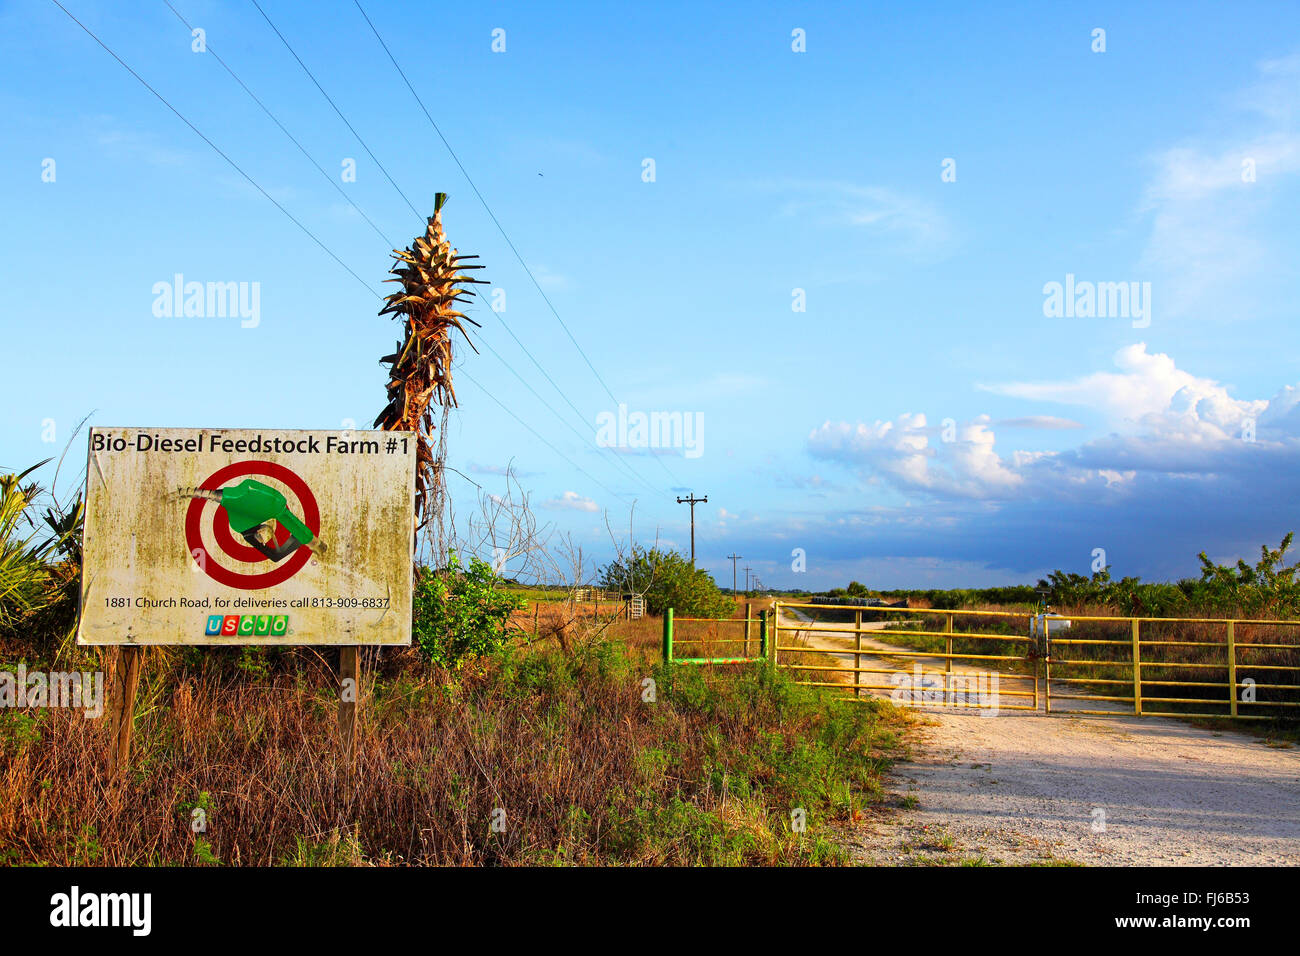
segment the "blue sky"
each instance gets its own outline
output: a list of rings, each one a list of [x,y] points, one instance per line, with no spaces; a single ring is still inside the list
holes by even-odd
[[[501,355],[556,411],[547,410],[491,352],[460,349],[459,403],[450,427],[450,486],[460,512],[513,461],[539,518],[604,558],[634,499],[637,538],[688,548],[686,488],[710,498],[696,510],[698,561],[728,584],[734,551],[770,585],[824,589],[857,578],[877,587],[973,586],[1031,580],[1053,567],[1088,573],[1100,548],[1113,573],[1159,578],[1193,574],[1200,549],[1222,559],[1252,555],[1296,526],[1289,507],[1300,451],[1300,269],[1300,9],[1294,4],[871,4],[363,4],[496,216],[618,402],[633,412],[683,412],[703,421],[700,450],[597,447],[597,417],[617,407],[551,313],[351,2],[264,1],[263,8],[421,214],[446,190],[448,236],[506,296],[502,313],[476,304],[477,340]],[[390,248],[267,118],[164,4],[64,4],[368,284],[366,290],[47,0],[0,5],[4,324],[0,465],[17,468],[58,452],[81,417],[103,425],[336,428],[378,413],[395,325],[375,315]],[[172,2],[386,237],[404,246],[423,226],[250,3]],[[258,319],[155,316],[153,287],[179,273],[188,281],[258,283]],[[1045,315],[1045,286],[1067,279],[1150,290],[1146,315]],[[505,323],[565,392],[562,399],[507,333]],[[481,385],[560,451],[560,456],[489,399]]]

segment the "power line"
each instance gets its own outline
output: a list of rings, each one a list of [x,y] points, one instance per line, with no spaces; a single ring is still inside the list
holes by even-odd
[[[494,309],[490,309],[507,332],[524,353],[552,386],[561,396],[578,417],[585,427],[587,423],[582,413],[576,406],[566,393],[540,363],[532,353]],[[630,465],[624,466],[637,478],[649,487],[654,494],[659,495],[664,494],[661,490],[657,488],[637,470]],[[497,356],[503,363],[510,367],[512,372],[523,381],[523,380],[505,360]],[[613,452],[606,449],[615,461],[623,462]],[[536,395],[538,394],[525,382],[526,387]],[[669,477],[675,481],[677,479],[669,471]]]
[[[480,339],[479,344],[485,348],[504,365],[557,419],[568,427],[583,442],[588,441],[573,425],[559,415],[555,410],[519,373],[484,340]],[[637,472],[628,467],[628,472],[632,477],[641,480],[653,494],[660,494],[659,490]],[[616,456],[613,460],[622,465],[622,462]]]
[[[208,55],[212,56],[280,129],[327,181],[357,212],[383,240],[391,245],[391,241],[342,188],[316,161],[301,144],[216,52],[210,44],[206,44],[205,48]],[[185,26],[193,33],[193,28],[190,24],[168,0],[162,0]]]
[[[124,61],[95,34],[73,15],[57,0],[50,0],[57,6],[75,23],[175,115],[216,152],[251,185],[282,212],[323,250],[372,294],[377,294],[373,288],[327,247],[304,225],[255,181],[237,164]]]
[[[417,217],[425,218],[415,207],[389,174],[385,167],[378,160],[360,135],[352,126],[309,69],[298,56],[293,48],[263,10],[257,0],[250,0],[253,4],[321,93],[336,113],[357,139],[370,157]]]
[[[354,3],[435,131],[503,238],[551,312],[616,407],[620,403],[564,321],[508,235],[425,105],[386,43],[358,0]],[[652,455],[676,485],[681,483],[660,457]],[[506,326],[513,338],[514,333]]]
[[[553,451],[585,476],[610,494],[628,504],[632,503],[628,499],[614,491],[595,478],[570,459],[526,423],[462,368],[459,373],[477,386],[488,397],[537,438]]]
[[[540,284],[509,237],[429,112],[380,34],[358,1],[354,0],[355,4],[428,120],[501,234],[546,304],[574,346],[582,356],[587,365],[616,406],[617,400],[610,389],[546,295]]]
[[[379,228],[323,168],[218,54],[211,44],[206,44],[206,52],[212,56],[280,129],[327,181],[365,220],[382,240],[394,248],[393,240],[382,232]],[[484,341],[480,341],[497,359],[511,371],[548,410],[571,429],[583,441],[587,441],[576,429],[559,415],[519,374],[513,367]],[[619,459],[615,458],[616,462],[630,473],[631,477],[642,481],[655,495],[661,492]],[[567,396],[515,336],[516,341],[538,368],[567,400]],[[168,0],[162,0],[186,28],[192,30],[192,26]],[[513,331],[502,321],[503,326],[514,337]],[[580,411],[570,402],[571,407],[580,415]]]
[[[586,424],[586,418],[549,373],[542,367],[540,363],[497,312],[493,309],[493,313],[511,337],[547,380],[564,399],[583,423]]]
[[[350,267],[331,250],[309,229],[273,197],[250,176],[232,159],[223,151],[182,113],[178,110],[164,97],[145,80],[132,68],[123,60],[92,31],[79,20],[57,0],[51,0],[57,6],[80,28],[90,37],[128,72],[143,86],[153,95],[170,111],[188,127],[208,145],[252,186],[278,209],[319,247],[323,251],[328,255],[341,267],[369,292],[373,295],[382,300],[383,296],[378,293]],[[417,216],[420,214],[416,211],[414,206],[410,204],[409,200],[392,179],[387,172],[371,152],[362,139],[356,132],[337,107],[325,92],[315,80],[315,79],[307,68],[297,56],[282,35],[261,9],[255,0],[253,0],[254,5],[256,6],[268,23],[281,39],[294,57],[317,85],[317,87],[330,104],[335,110],[343,121],[349,128],[361,143],[374,160],[379,168],[384,171],[385,176],[388,177],[390,182],[403,198],[406,199],[408,206],[410,206],[413,212],[416,212]],[[479,387],[497,404],[536,437],[549,447],[553,451],[558,455],[563,458],[578,471],[615,497],[625,502],[629,501],[625,497],[615,492],[603,483],[593,477],[584,469],[583,469],[561,452],[557,448],[529,426],[512,411],[487,390],[480,385]],[[295,138],[293,138],[278,120],[263,106],[263,108],[268,114],[287,135],[293,140],[309,159],[311,159],[310,155],[305,152]],[[261,106],[262,104],[238,78],[230,68],[226,67],[227,70],[240,84],[254,99]],[[462,373],[473,382],[477,385],[477,381],[462,370]],[[180,18],[182,22],[188,24],[173,7],[172,12],[176,14]],[[515,371],[498,355],[497,357],[513,371]],[[514,250],[513,245],[511,245],[512,251],[516,252],[516,256],[518,257],[518,252]],[[221,61],[218,57],[218,61],[222,63],[223,67],[225,66],[224,61]],[[557,418],[559,417],[557,413],[554,412],[554,409],[550,409],[553,414],[557,414]],[[312,160],[314,165],[317,165],[317,168],[320,169],[319,165]],[[371,222],[371,226],[377,230],[377,227]],[[536,392],[530,386],[530,392],[532,390],[535,396]],[[638,475],[643,482],[645,479]],[[467,181],[469,179],[468,174],[466,174]],[[472,180],[469,184],[473,187]],[[575,412],[579,411],[575,407],[574,408]],[[380,232],[381,238],[383,238],[382,232]],[[478,191],[474,186],[477,195]],[[506,237],[508,244],[509,242],[508,237]],[[522,258],[520,260],[522,265],[523,263]],[[481,194],[479,197],[482,202]],[[358,212],[362,212],[361,211],[358,207]],[[524,265],[525,269],[527,269],[526,264]],[[367,216],[367,222],[370,222]],[[391,245],[391,241],[386,239],[387,242],[388,240]],[[519,343],[522,349],[522,343]],[[537,364],[535,358],[534,360],[535,364]],[[543,374],[546,374],[543,368]],[[168,3],[169,8],[172,6]],[[499,222],[497,227],[500,228]],[[558,320],[558,313],[557,313],[556,316]],[[491,212],[489,208],[489,216]],[[493,216],[494,222],[496,218]],[[538,364],[539,369],[542,368]],[[505,235],[502,229],[503,236]],[[551,311],[554,311],[553,306]],[[532,358],[531,353],[529,358]],[[552,384],[555,384],[552,379]],[[543,298],[545,298],[544,293],[543,294]],[[550,305],[549,300],[548,301],[548,305]],[[486,209],[486,203],[484,203]],[[362,214],[364,218],[364,213],[362,213]],[[513,332],[511,332],[511,333],[513,337]],[[556,386],[558,390],[558,385],[556,385]],[[613,397],[611,392],[611,398]],[[403,78],[405,79],[404,73]],[[516,341],[518,342],[517,336]],[[354,203],[354,208],[356,208]],[[593,372],[595,371],[593,367]],[[548,409],[550,408],[548,404]],[[423,107],[422,102],[421,105]],[[440,131],[439,134],[441,136]],[[561,392],[563,394],[562,389]]]
[[[282,33],[261,7],[257,0],[250,0],[271,28],[281,40],[290,53],[313,82],[318,90],[334,110],[339,117],[349,129],[361,144],[371,158],[381,170],[397,192],[401,195],[416,215],[420,217],[420,214],[411,203],[406,195],[396,183],[392,176],[388,173],[386,169],[370,149],[364,140],[348,120],[341,110],[324,89],[314,75],[297,54]],[[556,390],[578,417],[578,418],[585,426],[587,423],[586,418],[569,397],[567,393],[562,389],[551,375],[546,370],[531,352],[511,329],[508,323],[505,322],[495,310],[492,310],[497,319],[520,348],[538,370]],[[513,252],[527,271],[527,267],[517,251],[511,243],[500,224],[492,213],[470,177],[453,153],[452,154],[453,158],[461,169],[470,185],[492,218],[497,227],[502,233]],[[663,494],[642,476],[629,464],[624,463],[616,457],[613,457],[615,461],[620,463],[620,466],[632,472],[633,476],[644,483],[656,494]],[[365,13],[358,4],[358,8],[367,21],[370,25],[372,30],[383,46],[383,41]],[[404,73],[403,74],[399,65],[393,59],[394,65],[402,76],[403,80],[407,82],[408,88],[410,88],[409,80],[408,82]],[[513,373],[523,381],[522,377],[503,359],[497,354],[497,358],[509,367]],[[526,387],[535,395],[538,393],[525,383]],[[419,99],[418,94],[416,98],[423,110],[424,108],[423,104]],[[432,123],[433,121],[426,108],[425,113]],[[447,146],[450,153],[451,151],[450,145],[446,143],[445,137],[443,141]],[[434,124],[435,129],[442,138],[441,130],[437,130],[436,124]],[[547,299],[548,306],[550,306],[554,313],[554,308]],[[677,479],[669,471],[669,476],[675,480]],[[558,414],[551,408],[552,414],[556,414],[556,417],[559,418]],[[392,245],[391,239],[385,239]],[[386,45],[384,45],[385,52],[388,52]],[[391,52],[389,53],[390,60],[392,58]],[[557,321],[559,318],[558,313],[556,313]],[[565,327],[566,334],[568,332],[567,326]],[[530,278],[532,277],[531,271],[529,272]],[[542,293],[544,299],[546,298],[544,293]],[[538,286],[539,292],[541,291],[540,286]],[[533,283],[537,284],[535,278]],[[589,359],[587,364],[591,365]],[[412,87],[412,93],[414,94],[414,90]],[[332,178],[330,183],[333,185]],[[562,319],[560,324],[563,326]],[[573,344],[577,345],[576,340]],[[594,366],[591,370],[595,371]],[[581,351],[580,346],[578,351]],[[493,352],[494,356],[497,353]],[[611,456],[614,453],[610,452]],[[586,358],[584,352],[584,359]],[[425,218],[421,216],[421,219]],[[551,407],[548,405],[548,409]],[[232,71],[232,76],[234,75]],[[381,231],[381,236],[383,235]],[[610,393],[612,398],[612,393]]]
[[[369,292],[381,300],[383,296],[370,287],[362,278],[320,240],[304,225],[280,203],[276,200],[197,127],[123,60],[94,33],[72,14],[57,0],[52,0],[66,15],[112,57],[165,106],[184,123],[232,167],[251,185],[262,195],[274,205],[301,230],[320,248],[363,286]],[[578,471],[606,491],[618,499],[628,503],[628,499],[614,491],[575,463],[528,425],[516,414],[480,385],[479,387],[499,406],[520,424]],[[472,382],[478,386],[476,379],[461,370],[463,374]],[[256,6],[256,0],[253,1]]]
[[[391,247],[395,247],[393,240],[384,234],[379,228],[324,169],[218,54],[210,43],[205,48],[207,53],[212,56],[289,139],[326,180],[365,220],[382,240]],[[587,441],[573,426],[563,419],[519,374],[512,366],[485,342],[480,341],[496,358],[512,372],[555,417],[566,424],[583,442]],[[546,378],[568,402],[568,397],[507,325],[498,315],[498,319]],[[636,471],[615,456],[613,460],[633,478],[642,482],[655,494],[662,493]],[[193,27],[168,0],[163,1],[184,26],[192,32]],[[581,412],[569,401],[570,407],[581,417]]]
[[[371,287],[255,181],[124,61],[93,32],[80,21],[57,0],[51,1],[150,92],[238,172],[260,193],[271,202],[368,291],[382,301],[383,297]],[[615,492],[566,456],[462,369],[461,373],[520,424],[583,475],[610,494],[626,503],[630,503],[627,498]]]

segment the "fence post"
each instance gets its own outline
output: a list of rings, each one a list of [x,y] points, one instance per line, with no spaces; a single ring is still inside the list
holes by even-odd
[[[1042,654],[1040,653],[1035,645],[1031,644],[1029,650],[1025,653],[1033,653],[1034,657],[1034,672],[1033,705],[1034,711],[1037,712],[1040,706],[1039,695],[1039,679]],[[1031,615],[1030,620],[1030,636],[1034,638],[1035,634],[1033,628],[1033,618]]]
[[[769,647],[771,654],[771,660],[774,665],[778,662],[779,654],[779,601],[773,603],[770,619],[771,623],[770,628],[770,634]]]
[[[672,607],[666,609],[663,621],[663,639],[662,646],[664,662],[667,663],[672,662],[673,656],[673,632],[674,612]]]
[[[768,613],[766,609],[761,609],[759,621],[760,625],[759,636],[760,646],[760,656],[766,660],[768,656]]]
[[[1050,686],[1051,664],[1051,646],[1049,640],[1044,640],[1043,646],[1045,710],[1045,713],[1051,714],[1051,690]],[[1034,634],[1037,638],[1036,623],[1035,625]],[[1047,634],[1046,628],[1044,628],[1044,635]]]
[[[854,672],[855,698],[860,697],[860,661],[862,634],[862,612],[860,609],[855,611],[855,639]]]
[[[744,651],[743,656],[749,657],[750,648],[752,604],[748,601],[745,606],[744,643]]]
[[[945,618],[945,633],[950,636],[946,637],[945,690],[945,703],[953,702],[952,683],[952,669],[953,639],[951,635],[953,628],[953,615],[950,611]]]
[[[1135,715],[1142,716],[1141,689],[1140,636],[1140,620],[1135,617],[1132,621],[1132,641],[1134,696]]]
[[[1235,622],[1230,619],[1227,623],[1227,643],[1230,716],[1234,718],[1238,716],[1238,702],[1235,655]]]

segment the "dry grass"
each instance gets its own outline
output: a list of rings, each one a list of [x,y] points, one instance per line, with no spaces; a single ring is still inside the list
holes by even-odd
[[[141,688],[132,768],[111,782],[102,773],[109,723],[66,711],[18,711],[0,715],[0,862],[11,864],[435,864],[439,865],[836,863],[846,859],[828,834],[874,796],[905,719],[886,705],[849,709],[792,687],[785,676],[764,667],[717,670],[658,666],[659,621],[646,619],[617,626],[618,644],[578,636],[569,655],[548,644],[510,651],[454,673],[429,669],[407,652],[372,659],[366,673],[355,768],[349,766],[339,747],[331,662],[301,650],[238,669],[229,652],[189,652],[150,651]],[[790,810],[807,809],[809,832],[791,833]],[[657,683],[654,703],[644,700],[647,676]],[[194,832],[196,810],[206,817],[206,832]]]

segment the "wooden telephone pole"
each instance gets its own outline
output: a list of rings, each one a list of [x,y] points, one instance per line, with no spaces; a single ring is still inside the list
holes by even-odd
[[[694,497],[693,491],[690,496],[686,498],[677,496],[677,503],[686,503],[690,505],[691,517],[691,564],[693,568],[695,564],[695,535],[694,506],[698,503],[707,503],[707,496],[699,498]]]
[[[733,553],[727,557],[733,561],[733,598],[736,594],[736,579],[737,575],[736,570],[736,561],[744,556],[741,556]]]

